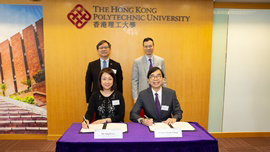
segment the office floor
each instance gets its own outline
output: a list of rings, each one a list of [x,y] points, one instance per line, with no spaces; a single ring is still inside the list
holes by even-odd
[[[270,137],[268,138],[218,138],[219,144],[219,152],[270,152]],[[36,140],[0,140],[0,152],[55,152],[56,145],[56,141]]]
[[[270,138],[218,138],[219,146],[219,151],[222,152],[270,152]]]
[[[0,152],[55,152],[56,146],[56,141],[38,140],[0,140]]]

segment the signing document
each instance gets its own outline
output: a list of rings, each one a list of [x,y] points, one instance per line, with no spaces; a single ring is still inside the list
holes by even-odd
[[[187,122],[176,122],[172,124],[166,124],[162,122],[158,122],[160,123],[154,123],[153,125],[149,126],[149,128],[151,132],[161,129],[171,129],[169,128],[181,129],[183,131],[195,131],[195,128]]]
[[[107,123],[103,124],[89,124],[89,128],[85,129],[83,127],[80,131],[80,133],[88,133],[95,132],[97,130],[103,130],[101,129],[105,130],[103,129],[108,130],[119,130],[123,132],[127,132],[128,131],[127,126],[127,124],[123,123]]]

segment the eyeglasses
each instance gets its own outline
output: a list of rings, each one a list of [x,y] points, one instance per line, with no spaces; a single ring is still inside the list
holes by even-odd
[[[99,47],[98,49],[102,50],[103,49],[108,49],[110,47],[107,46],[103,46],[105,47]]]
[[[150,49],[154,47],[151,45],[148,46],[144,46],[144,48],[147,48],[145,49],[150,48]]]
[[[153,80],[156,78],[156,79],[160,79],[162,77],[159,73],[158,75],[150,75],[150,77],[149,78]]]

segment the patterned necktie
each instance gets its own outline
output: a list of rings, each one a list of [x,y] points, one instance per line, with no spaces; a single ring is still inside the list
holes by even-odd
[[[149,70],[153,67],[152,64],[152,59],[149,59],[150,65],[149,66]],[[149,87],[151,87],[151,84],[149,84]]]
[[[158,96],[158,93],[155,93],[155,102],[158,114],[158,116],[160,116],[160,112],[161,108],[160,109],[160,104]]]
[[[152,63],[152,59],[149,59],[150,65],[149,66],[149,70],[153,67]]]
[[[103,63],[103,68],[102,69],[107,67],[106,60],[104,60]]]

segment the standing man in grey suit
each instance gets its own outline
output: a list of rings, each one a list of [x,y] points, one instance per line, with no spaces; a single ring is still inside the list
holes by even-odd
[[[154,50],[154,42],[152,38],[145,38],[143,41],[143,46],[145,54],[145,55],[135,59],[133,66],[132,73],[132,97],[135,103],[138,97],[139,92],[149,87],[149,84],[147,80],[147,74],[150,68],[154,67],[158,67],[163,71],[164,75],[164,81],[163,86],[166,87],[166,79],[165,68],[164,59],[160,57],[153,54]]]
[[[147,126],[151,126],[154,122],[163,122],[167,124],[176,123],[174,122],[179,121],[181,120],[183,111],[181,110],[180,105],[177,99],[175,91],[168,88],[162,87],[162,85],[164,81],[164,75],[161,69],[157,67],[154,67],[149,70],[147,76],[149,84],[151,84],[151,87],[140,92],[137,100],[133,108],[130,113],[130,120],[134,122],[138,122]],[[147,118],[144,118],[140,117],[140,112],[142,108],[144,108],[145,116],[146,114]]]
[[[89,63],[88,66],[86,74],[85,85],[86,99],[86,103],[88,103],[92,93],[95,92],[99,92],[98,81],[98,77],[101,70],[102,69],[107,67],[111,68],[116,76],[117,91],[121,92],[122,94],[123,90],[122,82],[123,80],[122,71],[120,63],[117,62],[109,58],[109,56],[111,49],[111,45],[108,41],[104,40],[102,40],[97,44],[96,48],[100,58],[96,60]]]

